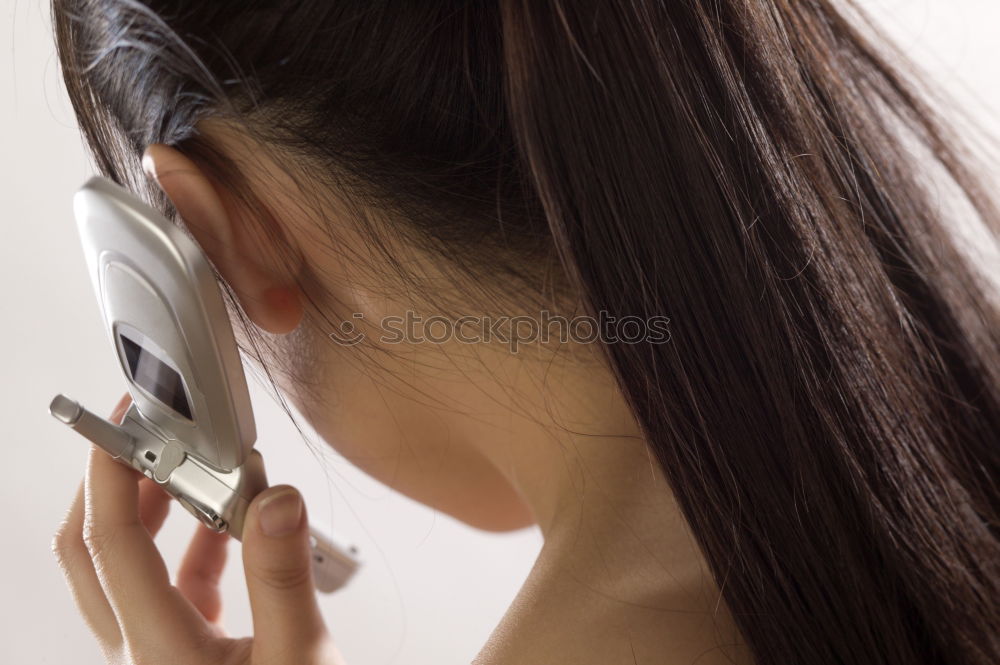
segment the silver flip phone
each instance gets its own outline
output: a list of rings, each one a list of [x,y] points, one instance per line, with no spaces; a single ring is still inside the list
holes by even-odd
[[[262,456],[254,447],[256,432],[244,371],[221,293],[209,263],[194,241],[157,211],[106,178],[93,177],[74,196],[74,212],[92,282],[132,400],[120,426],[103,419],[61,394],[51,400],[50,413],[119,460],[154,480],[206,526],[241,539],[246,510],[253,497],[268,486]],[[310,528],[316,589],[329,593],[345,585],[361,564],[355,546],[337,542]]]

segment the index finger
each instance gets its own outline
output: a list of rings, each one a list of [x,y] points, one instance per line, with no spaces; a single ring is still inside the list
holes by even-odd
[[[116,616],[126,640],[159,643],[191,637],[204,627],[204,620],[170,583],[168,570],[140,514],[138,481],[142,475],[112,458],[102,450],[92,447],[88,462],[85,484],[86,511],[84,529],[84,540],[91,555],[98,578]]]

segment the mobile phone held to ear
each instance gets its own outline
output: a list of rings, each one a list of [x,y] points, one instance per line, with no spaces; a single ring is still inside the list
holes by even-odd
[[[50,402],[50,413],[117,459],[151,478],[209,528],[241,540],[246,511],[253,497],[268,486],[262,456],[254,447],[256,430],[244,372],[228,315],[214,273],[200,248],[184,231],[126,190],[107,179],[94,176],[74,195],[74,211],[88,267],[108,333],[133,400],[120,425],[104,420],[60,393]],[[310,528],[315,588],[330,593],[344,586],[360,566],[356,547],[328,538]]]

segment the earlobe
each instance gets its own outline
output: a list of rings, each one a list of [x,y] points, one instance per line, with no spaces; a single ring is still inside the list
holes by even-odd
[[[256,318],[248,311],[244,302],[244,308],[256,325],[273,334],[286,334],[297,328],[303,316],[303,307],[298,295],[299,291],[297,287],[291,286],[272,286],[263,291],[260,304],[256,306]]]
[[[223,278],[236,294],[247,316],[260,328],[274,334],[289,333],[298,326],[303,316],[303,310],[298,290],[289,276],[267,267],[269,262],[262,245],[250,232],[254,225],[248,220],[236,218],[243,208],[225,201],[226,192],[217,187],[196,164],[175,148],[161,144],[152,144],[145,150],[142,160],[143,169],[159,186],[171,201],[178,214]]]

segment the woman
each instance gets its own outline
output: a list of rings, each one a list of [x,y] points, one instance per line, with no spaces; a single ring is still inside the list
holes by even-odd
[[[242,321],[241,343],[324,439],[374,477],[477,528],[500,531],[538,523],[545,545],[521,591],[476,663],[994,663],[1000,660],[997,472],[1000,465],[1000,314],[989,281],[957,248],[938,190],[943,186],[995,235],[1000,212],[958,147],[907,78],[893,69],[858,28],[857,11],[829,0],[692,0],[685,2],[242,2],[54,0],[57,41],[66,84],[99,171],[151,199],[192,233],[212,260]],[[192,543],[174,589],[151,538],[167,509],[162,495],[101,455],[92,455],[83,488],[55,542],[80,608],[111,661],[135,663],[341,663],[311,594],[301,498],[291,487],[273,488],[253,502],[243,551],[254,618],[254,637],[230,640],[216,627],[224,540],[202,530]]]

